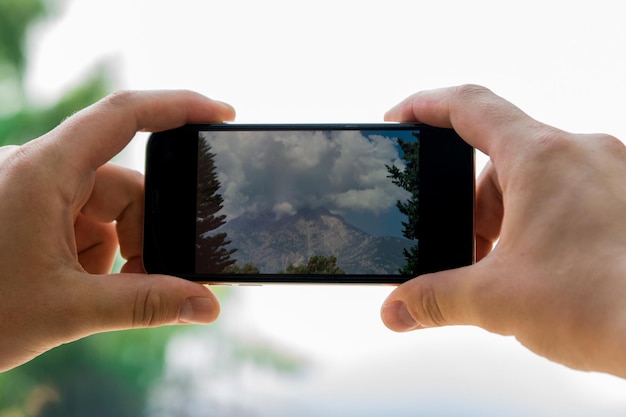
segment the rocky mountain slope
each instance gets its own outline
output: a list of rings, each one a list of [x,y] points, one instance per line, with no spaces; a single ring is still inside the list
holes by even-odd
[[[275,273],[286,268],[290,264],[296,265],[306,264],[309,258],[314,255],[337,256],[337,264],[348,274],[394,274],[404,263],[403,249],[412,246],[413,242],[401,238],[373,236],[347,223],[341,216],[335,215],[322,208],[310,210],[302,210],[295,214],[278,217],[273,213],[261,214],[245,214],[228,222],[221,230],[228,233],[228,240],[232,241],[229,247],[238,249],[231,257],[237,260],[238,266],[249,262],[257,266],[262,273]]]

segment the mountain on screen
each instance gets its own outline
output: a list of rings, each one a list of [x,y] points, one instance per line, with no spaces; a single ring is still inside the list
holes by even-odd
[[[253,264],[263,273],[275,273],[286,270],[289,265],[296,266],[306,264],[309,258],[316,255],[337,256],[337,265],[348,274],[396,274],[405,261],[403,249],[411,247],[415,243],[402,238],[373,236],[347,223],[341,216],[330,213],[326,208],[299,210],[295,215],[278,216],[274,213],[258,214],[244,214],[228,222],[222,229],[232,242],[228,247],[238,249],[230,258],[236,259],[238,265]]]

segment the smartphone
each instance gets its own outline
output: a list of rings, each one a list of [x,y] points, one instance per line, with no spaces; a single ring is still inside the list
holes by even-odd
[[[145,202],[143,262],[147,272],[174,275],[198,282],[235,284],[288,283],[397,284],[424,273],[465,266],[474,262],[474,194],[475,184],[474,151],[454,131],[420,124],[394,123],[365,124],[224,124],[192,125],[152,134],[147,145],[145,173]]]

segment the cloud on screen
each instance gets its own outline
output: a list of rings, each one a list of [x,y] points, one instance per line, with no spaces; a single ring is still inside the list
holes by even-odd
[[[366,137],[360,131],[280,131],[254,132],[246,131],[206,132],[202,133],[216,155],[215,159],[224,205],[223,213],[232,219],[246,212],[273,212],[279,216],[295,214],[299,209],[324,207],[339,214],[345,211],[379,213],[395,205],[397,200],[404,200],[410,196],[407,192],[392,183],[385,164],[405,167],[393,136],[373,135]]]

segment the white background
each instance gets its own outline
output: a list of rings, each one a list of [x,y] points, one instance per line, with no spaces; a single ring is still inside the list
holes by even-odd
[[[266,122],[380,121],[385,110],[414,91],[464,83],[484,84],[540,120],[571,131],[590,132],[603,131],[626,139],[623,98],[626,94],[626,27],[620,1],[383,1],[203,1],[93,0],[66,1],[58,18],[40,26],[29,42],[32,53],[28,89],[41,103],[49,102],[103,62],[113,73],[117,87],[132,89],[189,88],[235,105],[239,120]],[[233,333],[293,350],[312,364],[305,378],[283,381],[245,371],[234,384],[226,378],[217,390],[223,398],[235,398],[261,416],[272,402],[287,415],[407,415],[614,416],[626,414],[626,382],[609,376],[572,371],[529,353],[513,339],[496,336],[475,328],[457,327],[402,334],[391,333],[379,322],[379,306],[391,289],[383,287],[269,286],[233,289],[233,299],[225,303],[219,326]],[[196,371],[211,368],[206,352],[197,339],[173,343],[170,351],[171,367],[195,364]],[[139,136],[120,161],[141,170],[145,136]],[[212,394],[200,389],[196,401]]]

